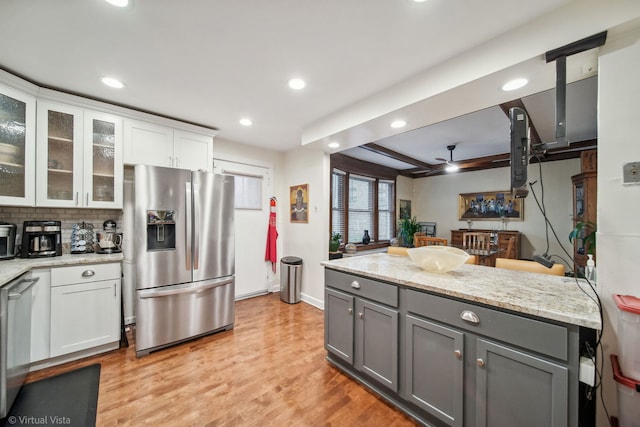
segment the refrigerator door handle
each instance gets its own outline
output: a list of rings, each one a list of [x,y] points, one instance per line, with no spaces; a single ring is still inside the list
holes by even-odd
[[[194,183],[193,186],[193,203],[194,221],[194,225],[198,231],[201,229],[200,206],[200,202],[199,185]],[[198,271],[199,267],[199,232],[196,231],[195,227],[193,231],[193,238],[194,242],[193,247],[193,269]]]
[[[193,229],[192,218],[192,201],[191,182],[185,182],[185,191],[186,231],[185,236],[186,258],[186,270],[191,270],[192,266],[192,262],[191,258],[192,254],[192,243],[191,245]]]
[[[193,294],[205,291],[205,290],[219,286],[226,285],[233,282],[235,278],[228,278],[220,279],[202,286],[190,286],[183,287],[179,285],[170,287],[170,289],[162,290],[156,290],[152,289],[148,290],[138,291],[138,297],[142,299],[166,297],[166,296],[189,293],[193,293]]]

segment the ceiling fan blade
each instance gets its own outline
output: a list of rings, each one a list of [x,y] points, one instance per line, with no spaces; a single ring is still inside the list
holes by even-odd
[[[447,160],[442,158],[435,158],[435,160],[443,162],[447,162]]]

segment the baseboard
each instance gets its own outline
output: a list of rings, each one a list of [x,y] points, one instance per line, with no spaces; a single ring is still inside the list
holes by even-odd
[[[322,300],[315,298],[303,293],[301,293],[301,301],[305,302],[319,309],[324,311],[324,300]]]

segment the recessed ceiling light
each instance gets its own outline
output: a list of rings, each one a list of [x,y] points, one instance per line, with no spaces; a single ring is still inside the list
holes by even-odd
[[[299,78],[294,78],[290,80],[289,80],[288,84],[290,88],[297,90],[299,90],[303,89],[306,85],[305,81]]]
[[[428,0],[412,0],[417,3],[421,3],[426,1]]]
[[[105,0],[109,3],[115,6],[120,7],[125,7],[129,4],[129,0]]]
[[[328,143],[328,147],[331,148],[336,148],[340,147],[340,144],[337,142],[333,141],[333,142]]]
[[[251,126],[253,123],[251,119],[247,118],[241,118],[239,121],[240,124],[244,126]]]
[[[502,90],[505,91],[511,91],[524,87],[528,82],[528,80],[524,78],[520,78],[509,81],[502,86]]]
[[[407,125],[406,121],[402,120],[395,120],[389,125],[393,128],[401,128]]]
[[[101,80],[104,84],[113,88],[117,88],[119,89],[124,88],[125,85],[119,80],[114,78],[108,77],[103,77]]]

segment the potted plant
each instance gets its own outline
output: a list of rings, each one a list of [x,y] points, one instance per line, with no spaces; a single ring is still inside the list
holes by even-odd
[[[408,247],[412,247],[413,245],[414,234],[419,231],[420,231],[421,227],[417,220],[415,216],[411,219],[407,218],[401,219],[399,223],[399,230],[398,237],[401,237],[403,242],[403,246]]]
[[[329,244],[329,252],[337,252],[340,246],[340,241],[342,237],[340,233],[335,233],[334,231],[331,236]]]
[[[596,246],[596,235],[597,227],[595,223],[589,222],[577,222],[574,228],[569,234],[569,240],[572,244],[574,239],[582,239],[582,247],[578,249],[578,253],[583,254],[593,254],[595,250]]]

